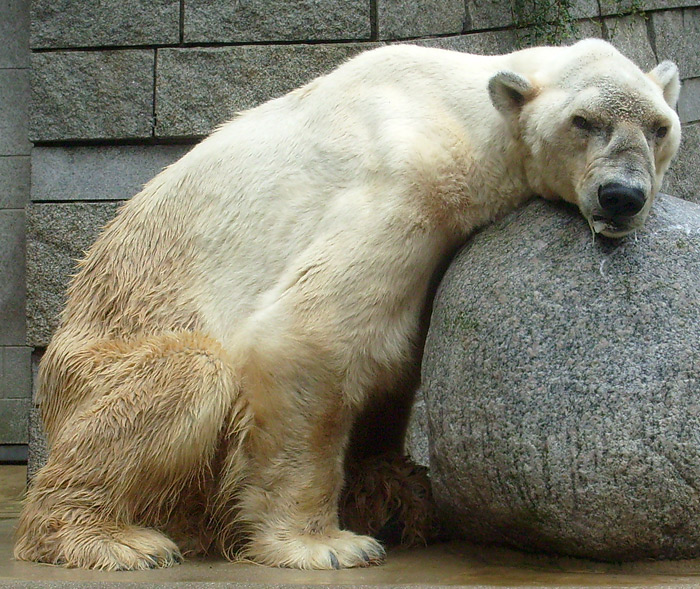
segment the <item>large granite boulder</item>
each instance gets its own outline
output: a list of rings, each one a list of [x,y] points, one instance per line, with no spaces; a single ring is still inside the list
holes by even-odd
[[[449,526],[464,537],[478,541],[502,543],[526,549],[602,559],[683,558],[700,555],[700,205],[660,195],[645,229],[618,241],[593,236],[584,220],[564,206],[536,201],[476,235],[452,262],[437,295],[423,364],[423,385],[430,436],[430,464],[435,496]]]

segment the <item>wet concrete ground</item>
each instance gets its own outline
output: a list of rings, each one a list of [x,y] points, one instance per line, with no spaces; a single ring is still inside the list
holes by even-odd
[[[463,543],[451,543],[410,550],[391,550],[384,565],[370,568],[335,571],[301,571],[269,568],[247,563],[230,563],[224,560],[188,560],[182,565],[167,569],[138,572],[111,572],[85,571],[16,561],[12,560],[12,536],[26,474],[23,466],[0,466],[0,587],[31,588],[117,587],[122,589],[160,587],[176,587],[180,589],[208,588],[319,587],[460,587],[700,587],[700,560],[669,562],[646,562],[615,564],[529,554],[500,548],[474,546]]]

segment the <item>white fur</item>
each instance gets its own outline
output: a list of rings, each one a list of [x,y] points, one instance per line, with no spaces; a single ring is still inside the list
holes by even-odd
[[[405,384],[419,357],[419,320],[435,270],[470,233],[537,194],[575,202],[595,229],[615,236],[641,226],[681,136],[678,119],[671,107],[677,97],[677,69],[665,63],[647,76],[605,42],[589,40],[567,48],[537,48],[492,58],[410,46],[391,46],[367,52],[294,92],[238,116],[149,183],[110,224],[87,255],[71,286],[63,321],[41,364],[39,392],[52,451],[49,463],[38,475],[20,522],[16,557],[96,568],[138,568],[175,563],[178,549],[166,538],[136,526],[154,526],[188,542],[194,533],[203,548],[215,543],[227,555],[241,554],[265,564],[310,568],[362,566],[382,559],[382,549],[374,540],[338,530],[337,504],[343,481],[343,462],[353,422],[369,401]],[[606,182],[629,183],[645,197],[644,209],[630,219],[600,218],[597,190]],[[589,131],[571,123],[583,115],[593,120]],[[194,496],[208,506],[204,513],[191,514]]]

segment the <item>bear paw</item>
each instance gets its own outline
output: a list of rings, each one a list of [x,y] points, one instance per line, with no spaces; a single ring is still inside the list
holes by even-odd
[[[110,533],[99,530],[90,531],[83,529],[72,538],[69,530],[63,530],[66,539],[52,559],[40,558],[39,560],[72,568],[78,568],[125,571],[130,570],[142,570],[168,567],[181,563],[183,559],[177,546],[168,538],[156,530],[134,527],[129,527]]]
[[[336,569],[358,567],[366,567],[383,562],[386,553],[380,543],[368,536],[362,536],[346,531],[338,531],[331,535],[289,535],[287,540],[255,538],[245,551],[245,557],[261,564],[288,568],[309,569]]]

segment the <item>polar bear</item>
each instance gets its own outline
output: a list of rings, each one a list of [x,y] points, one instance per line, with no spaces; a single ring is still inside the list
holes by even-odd
[[[50,447],[49,463],[36,475],[20,519],[14,555],[19,559],[101,569],[141,569],[176,564],[184,552],[213,551],[274,566],[320,569],[364,566],[382,561],[385,550],[375,539],[339,529],[338,500],[344,481],[344,460],[353,423],[366,405],[402,390],[420,359],[420,319],[434,272],[470,233],[536,195],[575,203],[595,233],[618,238],[642,226],[681,137],[674,108],[680,91],[676,65],[665,61],[646,74],[604,41],[586,40],[567,47],[532,48],[501,56],[480,56],[414,46],[390,46],[366,52],[299,89],[237,116],[160,174],[121,209],[80,263],[60,324],[41,363],[38,390]],[[391,414],[379,433],[397,431]]]

